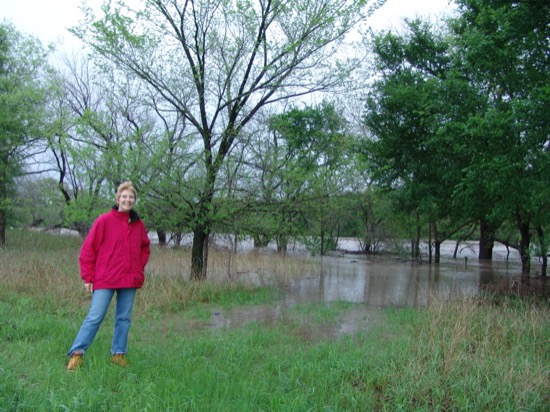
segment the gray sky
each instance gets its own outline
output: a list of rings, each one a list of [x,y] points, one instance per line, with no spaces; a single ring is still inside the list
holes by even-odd
[[[7,20],[14,24],[19,31],[33,35],[46,44],[52,42],[58,44],[58,48],[77,49],[81,47],[79,41],[71,34],[67,32],[67,28],[77,25],[81,16],[79,8],[81,0],[0,0],[0,20]],[[369,23],[373,29],[378,30],[398,27],[403,18],[421,16],[436,17],[451,11],[453,7],[449,0],[387,0],[385,5],[375,13]],[[87,0],[87,3],[95,8],[102,4],[103,0]]]

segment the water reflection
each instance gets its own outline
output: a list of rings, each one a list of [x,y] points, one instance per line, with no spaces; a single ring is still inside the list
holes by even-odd
[[[473,296],[478,293],[481,285],[492,282],[501,277],[517,273],[518,267],[512,263],[496,262],[480,262],[470,263],[465,260],[448,260],[436,265],[421,264],[413,262],[371,261],[365,258],[349,257],[338,258],[324,257],[319,259],[319,267],[291,283],[288,299],[296,303],[313,301],[322,302],[342,301],[360,303],[376,307],[396,306],[401,307],[420,307],[428,305],[430,297],[436,296],[446,298]]]

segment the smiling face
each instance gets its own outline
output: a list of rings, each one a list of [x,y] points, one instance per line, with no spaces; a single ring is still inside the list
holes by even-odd
[[[123,190],[120,194],[120,195],[117,199],[118,210],[121,212],[129,212],[133,207],[135,203],[135,196],[133,191],[131,190]]]

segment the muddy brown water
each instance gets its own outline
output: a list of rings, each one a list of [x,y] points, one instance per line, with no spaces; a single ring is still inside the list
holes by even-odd
[[[254,322],[266,326],[270,326],[291,319],[292,307],[312,303],[320,303],[347,302],[356,304],[352,309],[344,311],[338,321],[329,323],[319,331],[310,330],[303,333],[313,338],[316,333],[331,337],[339,337],[367,329],[371,325],[380,321],[383,317],[383,309],[389,307],[426,307],[433,298],[446,299],[475,296],[483,285],[499,279],[519,275],[521,267],[517,254],[511,253],[502,246],[495,248],[493,261],[478,261],[475,244],[468,244],[459,249],[456,259],[453,258],[454,242],[444,242],[442,249],[442,261],[438,265],[393,259],[369,258],[363,255],[340,253],[339,256],[314,258],[319,262],[314,269],[293,280],[286,287],[284,297],[275,304],[215,311],[211,315],[210,325],[214,328],[239,327]]]

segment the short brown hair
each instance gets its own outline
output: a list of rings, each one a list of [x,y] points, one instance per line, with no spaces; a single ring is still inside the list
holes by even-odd
[[[134,195],[134,196],[137,200],[137,192],[135,188],[132,183],[133,182],[127,181],[125,181],[118,186],[115,196],[115,198],[117,201],[120,197],[123,191],[128,190],[132,191]]]

